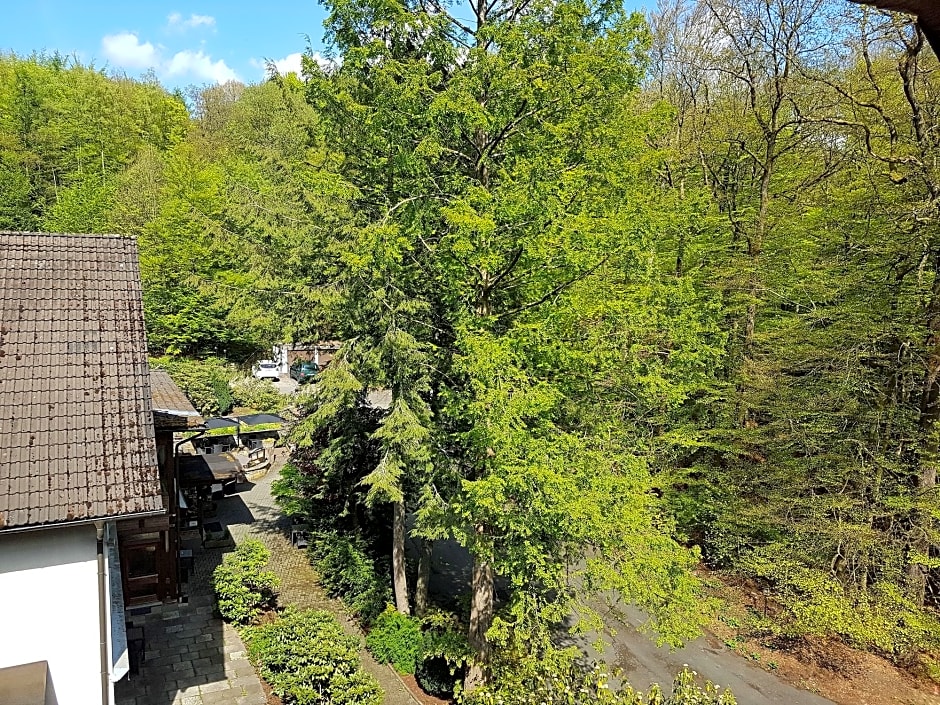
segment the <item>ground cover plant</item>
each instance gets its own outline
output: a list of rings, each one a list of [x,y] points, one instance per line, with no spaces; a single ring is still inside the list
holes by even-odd
[[[274,572],[266,569],[271,553],[260,540],[246,538],[233,552],[224,556],[221,564],[217,566],[213,574],[213,585],[217,600],[218,609],[224,619],[239,624],[249,624],[265,611],[273,609],[276,603],[280,581]]]
[[[359,666],[359,642],[357,638],[346,635],[334,617],[325,611],[313,610],[288,610],[269,623],[246,628],[242,631],[252,662],[274,693],[289,705],[379,705],[382,701],[382,691],[372,676],[362,671]]]

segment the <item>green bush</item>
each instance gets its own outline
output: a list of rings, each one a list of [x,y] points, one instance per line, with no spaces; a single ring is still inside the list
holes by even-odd
[[[202,415],[211,416],[227,413],[232,407],[233,400],[228,381],[234,368],[218,358],[207,358],[202,360],[168,357],[160,357],[149,360],[152,367],[165,370]]]
[[[372,676],[361,671],[359,665],[358,640],[345,634],[337,621],[327,612],[315,610],[287,612],[271,623],[245,629],[243,633],[250,658],[274,693],[291,705],[380,705],[384,694]]]
[[[705,681],[704,686],[700,686],[696,681],[696,673],[683,666],[683,670],[674,678],[671,696],[667,698],[655,684],[645,696],[627,689],[627,697],[638,705],[684,705],[689,704],[712,705],[736,705],[736,701],[730,690],[717,687],[710,681]]]
[[[216,567],[213,576],[213,584],[219,611],[226,620],[240,624],[245,624],[257,618],[264,610],[273,609],[276,603],[279,580],[274,572],[264,570],[270,556],[269,552],[259,540],[247,539],[231,554],[224,556],[222,564]]]
[[[339,535],[330,531],[315,534],[308,550],[308,557],[320,575],[322,583],[330,596],[341,598],[351,612],[368,626],[373,622],[391,600],[391,586],[383,576],[389,575],[389,570],[378,570],[375,562],[366,551],[365,543],[360,538]]]
[[[731,690],[721,689],[708,681],[701,687],[696,681],[696,674],[685,668],[678,674],[673,683],[672,692],[668,697],[659,685],[653,684],[647,692],[635,691],[628,686],[621,690],[610,686],[608,672],[599,667],[586,673],[573,676],[563,673],[558,674],[547,672],[540,673],[537,680],[507,683],[492,683],[476,690],[471,694],[458,697],[457,701],[463,705],[529,705],[534,702],[573,703],[580,705],[737,705]],[[577,699],[572,699],[572,693],[577,693]]]
[[[453,696],[456,684],[463,680],[464,672],[462,668],[454,669],[445,658],[435,656],[424,660],[417,666],[415,674],[416,680],[425,692],[438,698],[449,698]]]
[[[234,404],[238,406],[246,407],[262,412],[278,412],[290,404],[271,382],[250,377],[237,378],[229,382]]]
[[[420,621],[398,612],[393,606],[389,605],[377,618],[368,636],[366,643],[369,650],[378,661],[391,664],[401,674],[414,674],[417,664],[423,657],[423,636]]]
[[[774,636],[797,637],[808,635],[841,638],[856,647],[877,652],[905,666],[921,652],[933,652],[940,648],[940,620],[930,613],[919,608],[896,587],[887,582],[875,582],[865,591],[851,591],[826,572],[808,566],[798,560],[765,549],[752,551],[741,564],[746,573],[770,583],[781,610],[771,618],[755,619],[758,630]]]
[[[454,613],[443,610],[433,609],[422,618],[424,658],[440,657],[449,664],[452,671],[461,668],[467,664],[472,656],[473,652],[468,643],[466,625],[462,624]]]
[[[654,684],[645,692],[633,690],[628,684],[620,688],[611,684],[611,674],[603,664],[596,664],[590,669],[583,664],[583,654],[576,646],[560,649],[550,646],[533,653],[499,651],[494,653],[489,683],[469,693],[457,693],[457,701],[463,705],[529,705],[533,703],[559,703],[585,705],[735,705],[736,701],[730,690],[719,688],[709,681],[699,684],[696,673],[684,666],[673,682],[671,695],[667,696],[659,685]]]

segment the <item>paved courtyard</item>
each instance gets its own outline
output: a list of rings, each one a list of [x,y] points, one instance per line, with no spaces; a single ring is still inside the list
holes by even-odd
[[[198,563],[197,573],[203,573],[203,580],[193,580],[188,603],[180,605],[165,605],[149,614],[133,617],[133,625],[143,627],[145,640],[145,658],[138,675],[130,675],[115,685],[115,698],[117,705],[264,705],[266,698],[260,682],[245,653],[245,648],[236,631],[213,615],[214,600],[204,576],[208,567],[218,564],[221,552],[216,550],[196,556]]]
[[[266,701],[262,685],[246,656],[245,648],[236,631],[214,615],[214,598],[211,585],[212,572],[222,559],[223,549],[203,549],[197,537],[183,540],[183,547],[193,549],[195,567],[188,584],[189,599],[187,604],[162,606],[148,614],[133,617],[133,626],[143,626],[146,642],[146,655],[139,674],[124,679],[115,686],[116,705],[265,705]],[[279,604],[327,610],[336,616],[348,634],[361,636],[357,626],[346,614],[341,603],[327,597],[319,586],[317,574],[310,566],[304,551],[295,548],[289,541],[289,520],[280,512],[271,495],[271,484],[278,476],[288,451],[279,448],[271,472],[242,491],[218,501],[217,520],[228,527],[236,543],[249,536],[260,539],[272,551],[271,568],[277,572],[282,582]],[[416,705],[416,701],[395,673],[389,667],[378,664],[364,648],[360,651],[362,666],[378,680],[385,694],[385,705]]]

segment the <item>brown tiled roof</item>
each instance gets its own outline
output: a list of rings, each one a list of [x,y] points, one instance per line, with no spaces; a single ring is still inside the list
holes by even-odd
[[[114,236],[47,235],[0,232],[0,528],[13,528],[157,511],[163,508],[157,467],[136,241]]]
[[[185,430],[201,426],[205,421],[165,370],[150,369],[150,377],[153,405],[154,422],[157,429],[164,430]]]

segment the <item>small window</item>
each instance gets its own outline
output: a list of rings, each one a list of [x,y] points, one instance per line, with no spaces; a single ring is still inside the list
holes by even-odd
[[[152,576],[157,574],[157,568],[156,545],[145,545],[126,549],[127,551],[127,577],[130,579]]]

